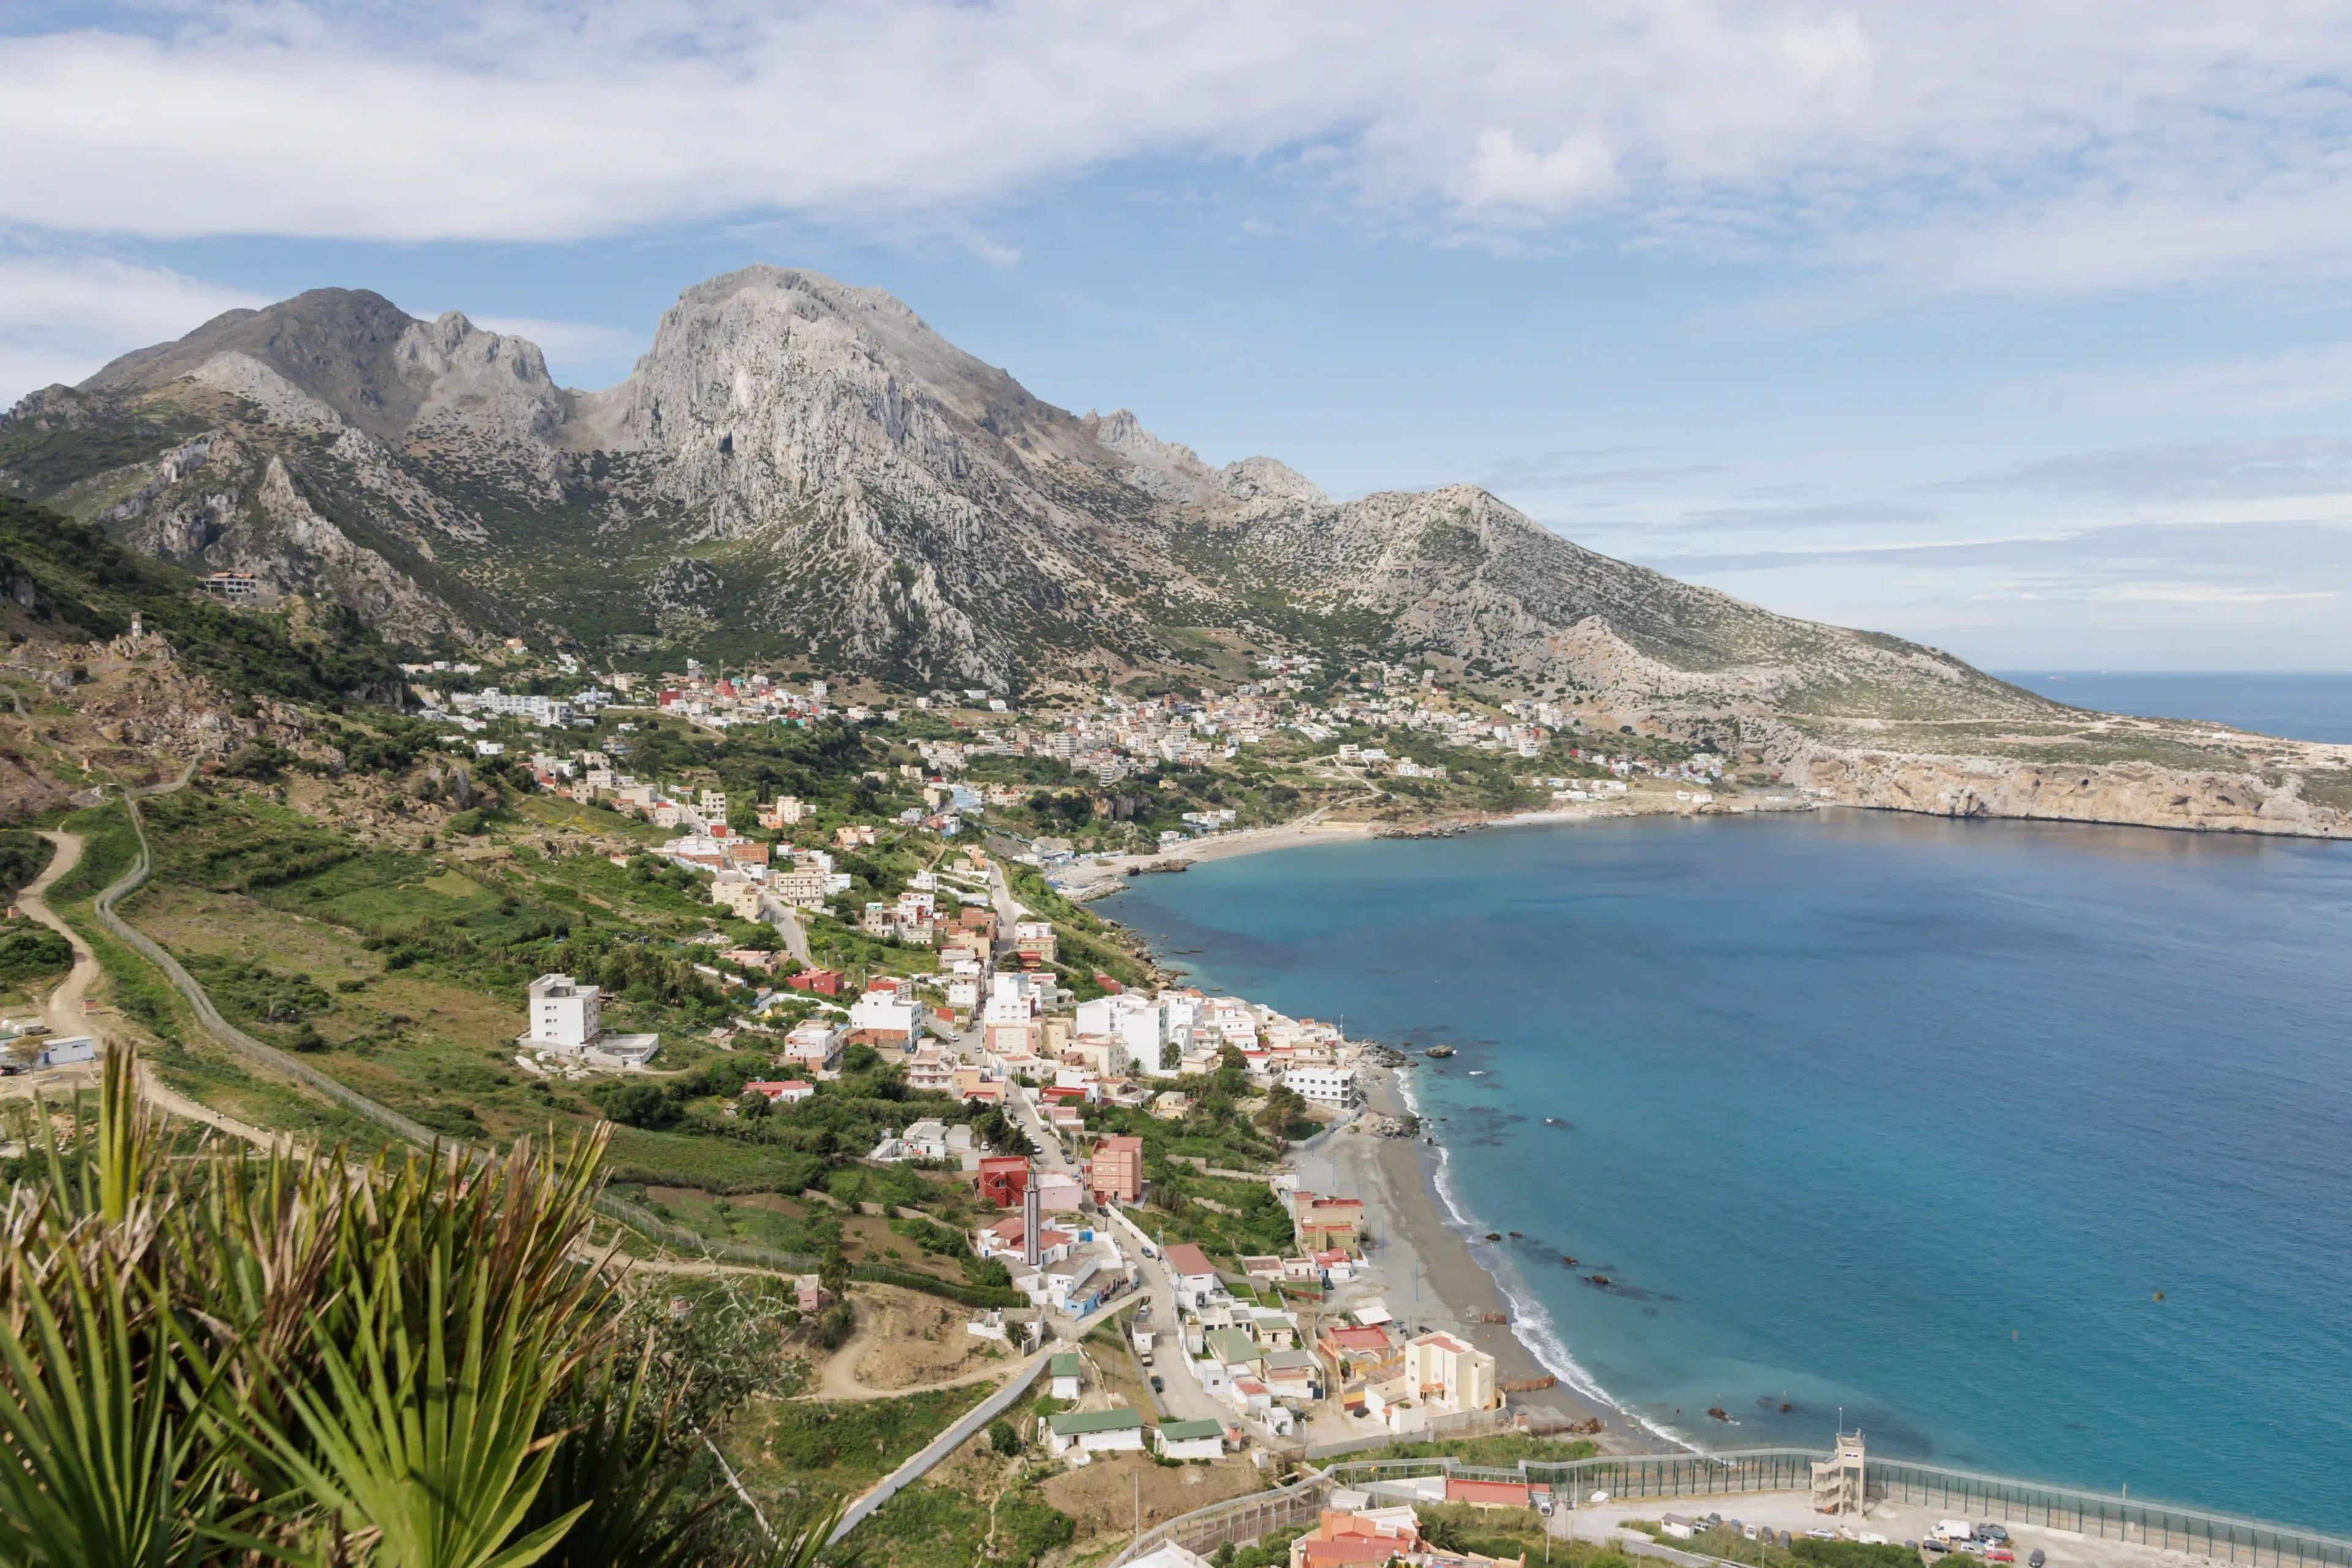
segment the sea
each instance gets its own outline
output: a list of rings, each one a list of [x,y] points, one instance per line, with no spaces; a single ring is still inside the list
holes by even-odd
[[[2268,735],[2352,744],[2352,673],[2154,672],[2012,670],[1999,673],[2000,679],[2069,706],[2147,717],[2212,721]]]
[[[1565,1382],[1601,1394],[1672,1438],[1704,1447],[1825,1444],[1841,1421],[1879,1452],[2352,1533],[2352,844],[1835,811],[1778,816],[1624,819],[1495,829],[1451,840],[1340,843],[1226,860],[1144,879],[1100,906],[1214,992],[1238,994],[1412,1052],[1412,1089],[1442,1143],[1444,1194],[1467,1229],[1521,1234],[1479,1252],[1515,1300],[1522,1336]]]

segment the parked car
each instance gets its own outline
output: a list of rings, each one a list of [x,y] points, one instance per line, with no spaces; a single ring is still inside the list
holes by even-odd
[[[1154,1374],[1150,1379],[1151,1389],[1156,1394],[1165,1393],[1165,1385],[1163,1376]]]
[[[2015,1560],[2014,1552],[2005,1545],[1992,1544],[1986,1547],[1983,1553],[1989,1563],[2013,1563]]]
[[[2046,1559],[2045,1553],[2040,1549],[2034,1549],[2031,1553],[2028,1560],[2029,1568],[2045,1568]]]
[[[1980,1523],[1976,1527],[1975,1535],[1979,1541],[1990,1543],[2007,1542],[2009,1536],[2004,1527],[1997,1523]]]
[[[1943,1554],[1948,1552],[1950,1549],[1948,1543],[1939,1538],[1929,1536],[1918,1542],[1918,1549],[1929,1554]]]

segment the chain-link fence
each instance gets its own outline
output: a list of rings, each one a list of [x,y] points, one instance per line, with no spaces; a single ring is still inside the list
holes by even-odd
[[[1144,1531],[1112,1559],[1108,1568],[1118,1568],[1171,1541],[1204,1557],[1226,1543],[1244,1544],[1272,1532],[1315,1521],[1331,1491],[1329,1481],[1315,1476],[1285,1488],[1254,1493],[1205,1507],[1160,1523]]]
[[[1864,1469],[1868,1500],[1926,1507],[1978,1521],[2027,1525],[2161,1549],[2250,1568],[2352,1568],[2352,1541],[2271,1522],[1904,1460],[1871,1459]],[[1812,1463],[1831,1455],[1800,1448],[1602,1457],[1563,1462],[1523,1460],[1509,1468],[1468,1467],[1448,1458],[1354,1461],[1333,1465],[1326,1473],[1335,1484],[1358,1486],[1443,1474],[1457,1479],[1519,1480],[1545,1484],[1570,1504],[1601,1491],[1614,1504],[1640,1499],[1674,1500],[1738,1494],[1811,1492]]]

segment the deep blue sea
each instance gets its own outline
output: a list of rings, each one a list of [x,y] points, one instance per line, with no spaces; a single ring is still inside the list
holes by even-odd
[[[2170,673],[2036,670],[1999,672],[2001,679],[2070,706],[2155,718],[2202,719],[2277,737],[2352,743],[2352,673]]]
[[[1542,1330],[1554,1369],[1703,1446],[1827,1442],[1841,1405],[1877,1450],[2352,1531],[2352,845],[1837,812],[1792,817],[1632,820],[1491,831],[1456,840],[1318,846],[1142,879],[1103,909],[1154,940],[1201,982],[1392,1044],[1454,1043],[1458,1057],[1415,1069],[1419,1098],[1448,1150],[1447,1184],[1481,1228],[1526,1233],[1499,1261]]]

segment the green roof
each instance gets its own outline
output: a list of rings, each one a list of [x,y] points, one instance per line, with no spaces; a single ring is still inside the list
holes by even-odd
[[[1143,1424],[1139,1413],[1130,1407],[1087,1412],[1064,1412],[1048,1416],[1049,1430],[1055,1436],[1067,1436],[1087,1434],[1140,1428]]]
[[[1219,1421],[1213,1419],[1194,1419],[1163,1424],[1158,1428],[1161,1441],[1181,1441],[1222,1436],[1223,1426]]]
[[[1079,1355],[1074,1352],[1057,1352],[1050,1358],[1048,1365],[1049,1374],[1056,1378],[1065,1377],[1076,1377],[1081,1375],[1081,1363]]]
[[[1228,1363],[1253,1362],[1260,1358],[1258,1349],[1247,1332],[1237,1327],[1220,1327],[1207,1331],[1203,1337],[1205,1349],[1221,1362]]]

